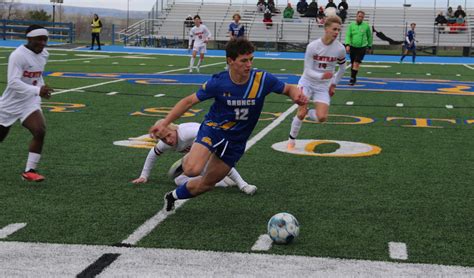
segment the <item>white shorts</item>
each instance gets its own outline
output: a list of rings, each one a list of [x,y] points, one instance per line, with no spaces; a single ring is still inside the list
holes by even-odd
[[[299,83],[298,88],[302,89],[303,93],[307,97],[309,101],[316,102],[324,103],[328,105],[330,105],[330,101],[329,88],[328,86],[310,86],[300,85]]]
[[[203,53],[201,54],[207,53],[207,46],[208,45],[204,44],[200,46],[195,46],[193,47],[193,51],[196,51],[196,53]]]
[[[27,106],[26,105],[24,109],[22,109],[20,113],[16,113],[14,114],[3,111],[0,111],[0,125],[7,127],[12,126],[18,119],[22,123],[34,112],[38,110],[42,112],[40,105],[35,104],[33,105]]]

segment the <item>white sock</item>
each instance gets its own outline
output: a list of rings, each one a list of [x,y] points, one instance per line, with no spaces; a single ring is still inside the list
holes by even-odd
[[[198,61],[197,68],[199,68],[203,60],[204,59],[199,59]]]
[[[36,169],[37,165],[38,164],[41,157],[41,154],[30,152],[29,153],[28,158],[26,166],[25,171],[26,172],[32,169]]]
[[[300,120],[296,115],[293,119],[290,132],[291,137],[296,138],[298,135],[302,125],[302,120]]]
[[[223,180],[219,181],[219,182],[215,184],[215,187],[228,187],[227,182],[226,184],[224,180]]]
[[[316,114],[316,110],[314,109],[309,109],[308,114],[309,117],[312,121],[319,122],[319,120]]]
[[[191,57],[190,62],[190,68],[193,68],[195,59],[194,57]]]
[[[248,183],[244,181],[240,175],[235,168],[232,168],[229,172],[227,176],[235,182],[239,188],[240,189],[247,185]]]
[[[189,181],[190,178],[187,176],[183,174],[180,175],[174,179],[174,181],[177,186],[179,186]]]

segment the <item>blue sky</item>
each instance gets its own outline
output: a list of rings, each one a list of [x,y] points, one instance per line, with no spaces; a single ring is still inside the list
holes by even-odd
[[[443,8],[447,7],[449,1],[450,6],[456,7],[458,4],[463,6],[467,3],[470,8],[474,8],[474,0],[351,0],[347,0],[350,6],[354,7],[363,6],[374,6],[374,2],[376,1],[377,5],[378,6],[402,7],[404,3],[412,4],[413,7],[433,7],[435,1],[438,8]],[[99,2],[101,8],[112,8],[124,10],[127,10],[127,3],[130,3],[130,10],[150,11],[156,0],[64,0],[64,5],[86,7],[96,7]],[[50,0],[20,0],[21,3],[50,4]],[[232,0],[233,3],[256,3],[256,0]],[[284,5],[288,0],[276,0],[278,5]],[[317,0],[318,4],[323,5],[327,4],[327,0]],[[217,0],[212,0],[212,2],[228,3],[231,1]],[[183,0],[183,2],[201,2],[201,0]],[[298,0],[290,0],[290,2],[294,4],[298,2]],[[341,0],[334,0],[337,5]]]

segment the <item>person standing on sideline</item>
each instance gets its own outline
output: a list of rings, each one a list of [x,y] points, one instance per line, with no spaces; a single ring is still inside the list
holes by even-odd
[[[94,17],[92,21],[91,22],[91,30],[92,40],[90,50],[93,50],[94,46],[94,42],[97,41],[98,48],[97,49],[97,50],[101,50],[100,38],[100,34],[102,26],[102,23],[97,14],[94,14]]]
[[[169,151],[174,151],[184,153],[188,153],[197,135],[200,125],[199,123],[190,122],[177,125],[171,123],[160,135],[158,143],[149,152],[139,178],[132,181],[133,184],[146,183],[157,158],[162,154]],[[252,195],[256,192],[257,188],[255,185],[251,185],[244,181],[235,168],[232,168],[224,179],[216,183],[216,187],[228,187],[237,185],[241,191],[248,195]],[[178,165],[174,168],[173,165],[170,170],[173,174],[175,184],[178,186],[188,181],[190,178],[182,173],[182,167],[179,159],[174,165]],[[155,123],[155,125],[164,120],[162,119]]]
[[[407,33],[405,39],[403,49],[404,47],[404,52],[400,60],[401,64],[408,53],[408,51],[412,51],[412,61],[413,65],[415,63],[416,55],[416,32],[415,34],[416,23],[411,23],[410,25],[411,29]]]
[[[303,74],[299,81],[298,86],[309,100],[314,102],[314,109],[308,110],[307,105],[298,107],[297,113],[292,122],[287,148],[292,151],[295,147],[295,141],[301,127],[306,114],[309,114],[310,119],[318,123],[325,122],[328,116],[330,102],[330,98],[334,95],[336,86],[343,76],[345,71],[346,53],[344,47],[337,39],[341,30],[342,20],[336,16],[331,16],[326,19],[324,26],[324,33],[323,37],[312,42],[306,48]],[[335,73],[336,66],[339,66],[339,70]]]
[[[27,44],[20,46],[10,54],[8,65],[8,84],[3,94],[0,98],[0,143],[6,138],[12,125],[19,119],[23,126],[29,130],[33,136],[33,138],[29,146],[29,153],[25,170],[21,175],[24,180],[37,182],[45,180],[44,176],[40,175],[35,171],[40,160],[46,131],[45,120],[41,108],[41,98],[49,99],[53,90],[45,84],[42,75],[49,56],[48,51],[44,49],[47,44],[49,33],[44,27],[37,25],[31,25],[26,29]]]
[[[190,30],[189,38],[189,42],[188,49],[191,50],[191,46],[193,46],[192,56],[190,60],[190,65],[189,72],[192,73],[194,65],[194,63],[197,53],[200,53],[200,57],[196,67],[196,71],[199,72],[200,70],[200,66],[204,58],[204,55],[207,51],[207,44],[210,38],[211,38],[211,34],[208,28],[203,24],[201,24],[201,19],[199,15],[195,15],[194,18],[193,17],[195,26]],[[194,40],[194,45],[193,43]]]
[[[229,40],[226,46],[226,54],[229,70],[213,75],[211,79],[204,83],[198,91],[184,98],[177,103],[161,123],[150,128],[150,135],[161,134],[169,124],[178,119],[193,106],[208,99],[215,100],[201,125],[196,138],[189,153],[183,158],[183,169],[186,176],[193,178],[177,187],[178,188],[164,195],[164,211],[173,211],[175,200],[192,198],[213,189],[216,183],[224,178],[244,154],[247,141],[255,127],[262,111],[265,97],[272,92],[288,95],[298,106],[307,104],[307,99],[297,87],[284,83],[268,72],[252,69],[255,47],[251,42],[244,38]],[[203,173],[205,166],[207,170]]]
[[[351,78],[348,85],[354,85],[357,80],[357,76],[360,65],[363,60],[367,50],[370,51],[372,47],[373,39],[372,30],[368,23],[364,22],[365,12],[361,11],[357,11],[356,22],[353,22],[348,25],[345,38],[346,52],[350,53],[351,65]]]

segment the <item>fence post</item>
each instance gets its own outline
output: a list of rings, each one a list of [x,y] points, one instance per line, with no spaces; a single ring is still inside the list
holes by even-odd
[[[112,32],[111,41],[112,39],[111,44],[112,45],[116,44],[115,43],[115,24],[112,24]]]
[[[3,40],[6,40],[6,20],[2,20],[3,24],[2,23],[3,27],[3,33],[2,31],[3,36]]]

